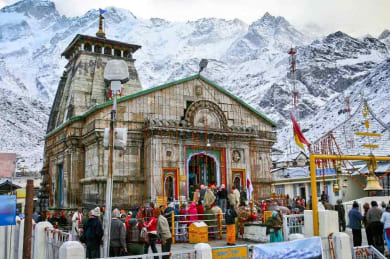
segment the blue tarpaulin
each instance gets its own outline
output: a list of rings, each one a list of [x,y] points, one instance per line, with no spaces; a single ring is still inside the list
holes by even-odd
[[[15,217],[16,209],[16,195],[0,195],[0,226],[15,225],[16,223],[16,215]]]
[[[300,239],[288,242],[282,242],[266,244],[254,245],[253,248],[253,259],[297,259],[295,258],[304,259],[318,259],[322,258],[322,242],[320,237],[314,237],[308,238]]]

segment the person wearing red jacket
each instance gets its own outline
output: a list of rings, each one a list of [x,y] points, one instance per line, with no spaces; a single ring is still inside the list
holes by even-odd
[[[125,224],[126,230],[129,228],[130,224],[129,222],[132,217],[132,212],[130,211],[129,210],[125,219]]]
[[[196,203],[194,202],[192,203],[191,203],[187,211],[188,217],[188,226],[192,223],[198,220],[198,214],[197,216],[198,212],[197,210]]]
[[[196,207],[197,208],[198,220],[204,220],[204,215],[203,217],[204,212],[204,208],[201,201],[199,201]]]
[[[160,210],[156,210],[152,211],[154,212],[152,216],[151,214],[150,217],[149,221],[144,223],[145,227],[147,228],[148,236],[148,243],[145,244],[144,254],[148,254],[148,249],[150,245],[151,248],[153,253],[157,253],[158,251],[157,252],[156,242],[158,238],[157,233],[157,221],[156,216],[158,217],[160,214]],[[147,214],[151,213],[149,212],[151,211],[147,211]],[[145,215],[148,217],[150,215]]]

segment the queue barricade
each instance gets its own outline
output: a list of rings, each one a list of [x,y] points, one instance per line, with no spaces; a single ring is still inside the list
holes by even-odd
[[[207,224],[208,232],[208,238],[213,239],[222,239],[223,234],[226,233],[226,226],[224,218],[224,214],[220,211],[218,213],[214,214],[195,214],[177,215],[172,212],[171,223],[172,243],[174,244],[177,242],[183,242],[181,243],[189,242],[189,226],[194,222],[203,222]],[[199,216],[204,217],[211,216],[215,215],[215,219],[205,219],[193,221],[188,219],[189,216],[199,218]]]

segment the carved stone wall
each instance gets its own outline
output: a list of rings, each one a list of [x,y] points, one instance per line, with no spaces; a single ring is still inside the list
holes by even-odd
[[[185,147],[196,146],[201,150],[207,150],[207,143],[216,150],[223,150],[227,187],[231,188],[231,173],[233,169],[244,170],[246,175],[250,176],[257,190],[268,188],[270,176],[270,149],[276,139],[269,122],[217,88],[201,79],[197,78],[155,91],[145,91],[145,94],[132,98],[119,99],[116,127],[125,127],[129,130],[126,150],[115,150],[114,155],[114,169],[113,178],[114,182],[113,205],[123,208],[129,208],[154,199],[162,194],[163,168],[173,168],[178,170],[180,196],[188,196]],[[110,105],[95,111],[48,136],[45,148],[45,164],[51,179],[51,206],[57,206],[56,200],[57,164],[63,162],[67,180],[67,192],[64,206],[74,208],[81,205],[91,208],[95,205],[103,205],[105,200],[105,186],[109,153],[102,146],[102,133],[109,124]],[[66,83],[75,88],[69,92],[79,91],[85,98],[79,99],[79,111],[93,104],[91,96],[103,94],[104,84],[95,72],[94,80],[86,67],[93,55],[86,55],[80,59],[81,63],[77,68],[78,72],[73,75],[72,83]],[[88,80],[93,80],[93,88],[87,88]]]

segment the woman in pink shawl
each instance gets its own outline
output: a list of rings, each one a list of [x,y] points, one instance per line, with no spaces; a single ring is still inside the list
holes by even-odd
[[[194,222],[198,220],[198,218],[196,204],[194,201],[189,207],[187,211],[188,217],[188,221],[189,221],[188,225],[189,225]]]

